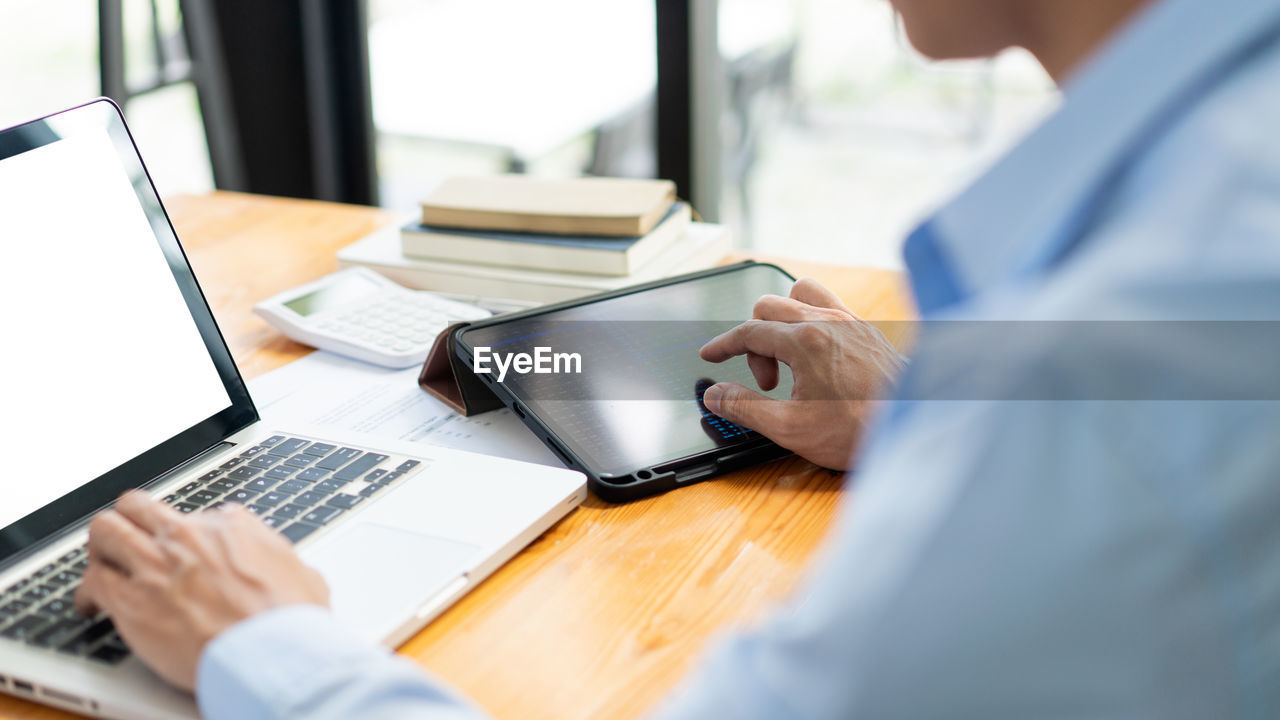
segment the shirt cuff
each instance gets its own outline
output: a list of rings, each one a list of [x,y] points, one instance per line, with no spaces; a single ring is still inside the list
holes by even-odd
[[[293,715],[293,710],[306,705],[315,693],[335,679],[335,675],[350,671],[353,665],[390,660],[390,651],[375,646],[357,637],[322,607],[311,605],[294,605],[275,609],[244,620],[220,634],[205,647],[197,669],[197,700],[203,716],[210,719],[263,720]]]

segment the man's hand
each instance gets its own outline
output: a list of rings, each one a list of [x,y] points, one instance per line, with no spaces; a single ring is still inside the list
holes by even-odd
[[[328,605],[328,588],[319,574],[301,563],[289,543],[244,509],[234,506],[187,517],[137,491],[122,496],[114,510],[101,513],[91,521],[88,549],[90,561],[75,600],[83,614],[109,613],[123,638],[138,656],[169,682],[184,689],[193,690],[200,656],[207,643],[239,621],[277,607],[299,604]]]
[[[721,417],[757,431],[778,444],[819,465],[841,471],[849,467],[875,402],[904,367],[900,356],[881,331],[850,312],[834,294],[812,279],[802,279],[795,284],[788,298],[766,295],[755,304],[753,319],[713,339],[700,350],[702,359],[719,363],[744,353],[760,389],[770,391],[779,384],[779,361],[790,367],[794,382],[790,401],[778,401],[734,383],[716,384],[706,391],[703,399],[707,409]]]

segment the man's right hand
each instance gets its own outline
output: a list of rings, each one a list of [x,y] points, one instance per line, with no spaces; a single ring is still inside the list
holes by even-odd
[[[702,400],[712,413],[761,433],[783,447],[825,468],[848,470],[877,400],[904,367],[900,355],[880,330],[854,315],[831,291],[812,279],[802,279],[794,285],[789,297],[765,296],[755,304],[753,319],[717,337],[701,348],[702,359],[718,363],[744,354],[761,390],[775,389],[779,381],[779,361],[790,367],[794,382],[790,401],[775,400],[735,383],[721,383],[708,388]]]

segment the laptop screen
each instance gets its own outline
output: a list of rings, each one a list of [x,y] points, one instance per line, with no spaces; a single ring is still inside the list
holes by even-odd
[[[0,557],[8,556],[110,502],[122,490],[140,485],[223,438],[237,423],[207,421],[234,414],[239,399],[241,426],[252,419],[252,407],[229,357],[146,175],[111,105],[97,103],[0,134],[0,232],[6,256],[0,266],[0,312],[4,312],[7,351],[0,355],[0,380],[17,437],[9,437],[12,452],[0,484]]]

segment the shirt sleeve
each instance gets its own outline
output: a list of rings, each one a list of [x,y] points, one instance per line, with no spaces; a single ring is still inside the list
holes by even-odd
[[[197,699],[202,715],[210,720],[348,720],[355,717],[364,720],[472,720],[486,715],[418,666],[381,647],[372,645],[352,635],[323,608],[312,606],[291,606],[264,613],[237,624],[213,640],[202,654],[197,677]]]
[[[965,403],[942,403],[865,467],[868,474],[851,490],[846,510],[819,562],[790,605],[757,626],[723,639],[657,714],[664,720],[798,718],[1011,718],[1152,717],[1184,719],[1229,716],[1233,708],[1279,694],[1258,684],[1247,703],[1232,670],[1260,657],[1257,638],[1279,636],[1244,606],[1223,604],[1223,598],[1274,597],[1280,590],[1280,573],[1272,559],[1251,558],[1249,549],[1278,533],[1259,519],[1279,506],[1267,436],[1280,430],[1276,405],[1221,403],[1032,402]],[[1170,437],[1191,446],[1185,453],[1167,453]]]

